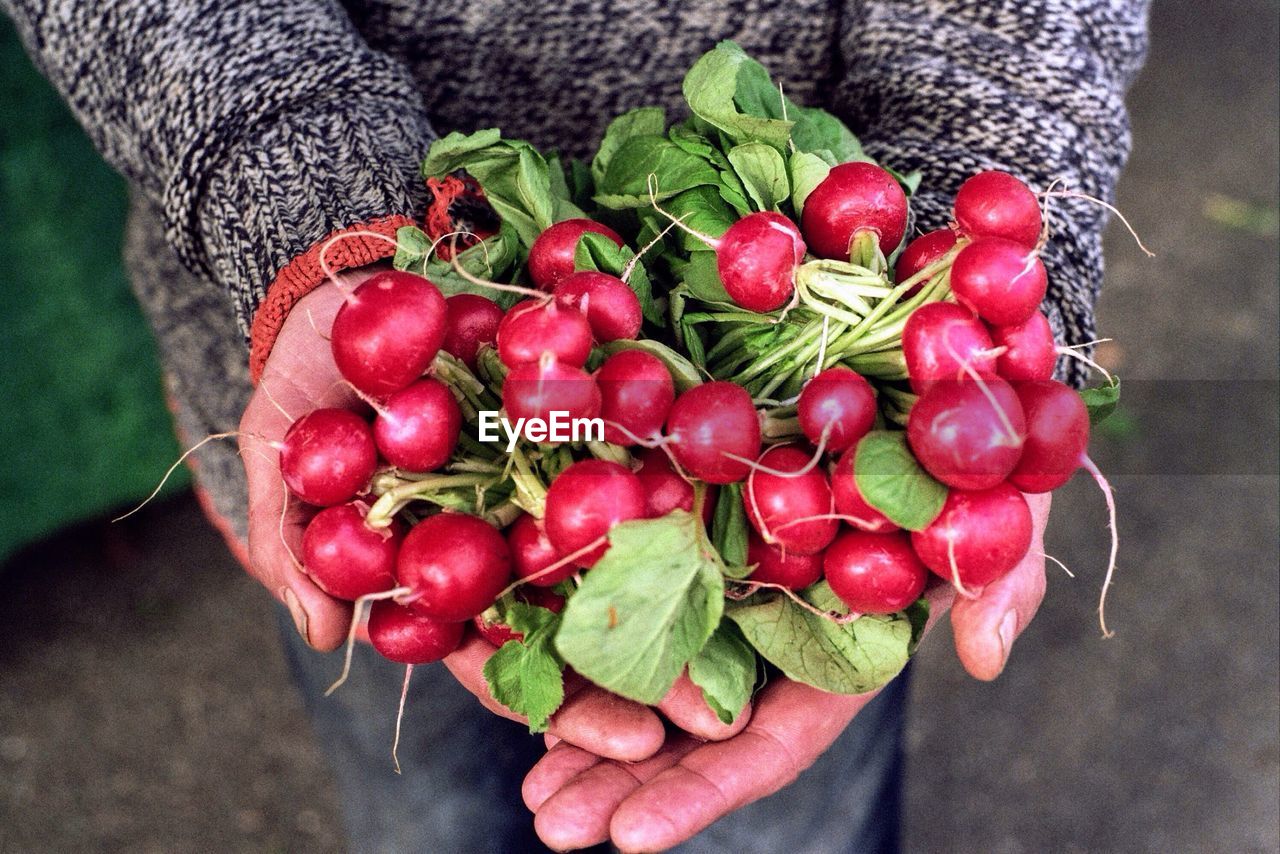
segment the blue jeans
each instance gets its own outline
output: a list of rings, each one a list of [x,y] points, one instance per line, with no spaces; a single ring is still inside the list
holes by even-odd
[[[350,679],[330,698],[322,695],[340,671],[340,656],[313,653],[299,639],[286,612],[280,608],[282,634],[289,664],[320,742],[335,772],[353,852],[417,852],[477,854],[544,851],[519,793],[524,774],[545,752],[541,736],[531,736],[525,727],[490,714],[439,665],[416,667],[410,687],[399,752],[403,775],[395,774],[390,754],[394,721],[404,668],[383,659],[364,643],[357,646]],[[688,854],[783,852],[787,854],[898,851],[904,705],[907,680],[903,674],[870,703],[830,749],[790,787],[727,816],[676,850]]]

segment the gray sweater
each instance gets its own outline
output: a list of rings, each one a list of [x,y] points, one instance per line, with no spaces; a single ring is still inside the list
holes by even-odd
[[[1146,0],[820,0],[655,3],[591,0],[347,0],[110,0],[2,0],[39,67],[59,89],[106,160],[129,178],[135,193],[126,256],[140,300],[157,333],[174,409],[185,440],[236,427],[251,389],[245,347],[252,327],[259,362],[299,284],[267,290],[293,261],[334,230],[390,217],[420,217],[425,198],[417,166],[436,133],[499,126],[505,135],[580,156],[593,148],[609,118],[630,107],[659,102],[678,115],[681,77],[694,60],[719,39],[732,38],[771,69],[794,100],[828,107],[850,122],[872,155],[901,170],[923,170],[923,192],[912,201],[919,229],[945,224],[951,196],[965,176],[982,168],[1001,167],[1040,187],[1061,178],[1067,186],[1110,200],[1129,147],[1124,95],[1144,57]],[[1102,209],[1072,200],[1054,205],[1057,231],[1044,256],[1051,282],[1046,308],[1059,339],[1075,344],[1094,338],[1093,305],[1100,286]],[[244,477],[232,445],[201,452],[196,469],[206,497],[235,537],[244,538]]]

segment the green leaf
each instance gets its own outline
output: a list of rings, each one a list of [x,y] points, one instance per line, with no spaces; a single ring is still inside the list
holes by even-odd
[[[649,185],[650,176],[655,176],[657,200],[662,201],[694,187],[705,185],[716,186],[720,183],[719,173],[713,165],[702,157],[691,153],[660,135],[633,136],[624,142],[612,158],[597,188],[596,202],[613,210],[647,207],[651,204]]]
[[[681,193],[667,202],[664,207],[671,217],[678,219],[687,228],[711,238],[719,238],[739,218],[722,197],[727,187],[723,184],[715,186],[700,186]],[[678,228],[673,232],[685,252],[711,251],[710,247],[700,237]],[[663,227],[671,222],[667,219]]]
[[[693,252],[682,272],[682,281],[687,288],[691,296],[705,302],[733,304],[719,277],[715,252],[708,250]]]
[[[453,132],[433,143],[422,166],[423,175],[440,177],[461,168],[461,163],[471,155],[495,145],[501,141],[501,132],[496,127],[477,131],[469,135],[459,132]]]
[[[908,530],[917,531],[927,527],[940,513],[947,496],[947,489],[922,468],[908,447],[904,431],[879,430],[866,434],[856,447],[854,466],[856,484],[864,499],[898,525]]]
[[[625,350],[641,350],[649,353],[662,361],[672,376],[677,393],[682,393],[702,383],[702,377],[694,365],[674,350],[658,341],[650,339],[620,339],[600,345],[597,349],[606,356]]]
[[[757,658],[755,652],[732,622],[723,621],[688,667],[689,678],[701,689],[703,698],[724,724],[731,725],[749,700],[755,685],[757,673]]]
[[[732,42],[724,41],[698,60],[685,77],[682,88],[685,99],[696,116],[719,130],[736,143],[762,142],[784,151],[790,138],[791,122],[748,114],[741,111],[735,101],[740,71],[746,66],[743,100],[752,108],[758,108],[762,99],[755,97],[759,78],[759,64]]]
[[[733,147],[728,153],[728,157],[749,196],[755,204],[757,210],[777,210],[780,204],[790,196],[790,186],[786,163],[776,149],[762,143],[747,143]]]
[[[788,165],[792,190],[791,200],[798,218],[803,212],[803,205],[808,196],[829,174],[831,165],[818,155],[808,152],[796,151],[789,156]]]
[[[839,118],[819,108],[794,107],[788,103],[789,114],[795,121],[791,136],[796,149],[801,152],[821,154],[830,165],[857,160],[869,160],[856,136]]]
[[[738,625],[748,642],[766,659],[792,679],[832,693],[852,695],[865,693],[885,685],[899,673],[907,663],[913,638],[912,622],[906,614],[865,615],[846,625],[811,613],[782,594],[765,597],[753,597],[740,604],[731,604],[726,615]],[[824,581],[805,591],[803,596],[819,609],[843,613],[848,611]]]
[[[660,135],[664,132],[666,123],[665,112],[661,107],[643,107],[628,111],[617,117],[610,123],[591,163],[591,174],[597,186],[603,182],[604,176],[614,155],[623,144],[633,137]]]
[[[575,250],[575,270],[593,270],[621,277],[630,261],[635,257],[635,252],[625,245],[620,247],[608,237],[594,232],[585,232]],[[661,313],[654,301],[650,279],[642,261],[635,264],[625,282],[639,298],[644,317],[652,323],[661,324],[663,319]]]
[[[724,603],[722,561],[707,539],[701,521],[688,512],[677,510],[660,519],[626,521],[610,530],[608,551],[583,578],[582,584],[566,605],[555,644],[567,663],[597,686],[648,705],[660,702],[690,660],[697,655],[720,621]]]
[[[506,607],[505,620],[512,629],[525,635],[523,639],[508,641],[486,662],[483,673],[493,697],[509,709],[527,718],[531,732],[545,732],[549,718],[564,701],[563,664],[554,647],[553,640],[561,617],[547,609],[514,601]]]
[[[1120,381],[1116,377],[1111,383],[1097,388],[1085,389],[1079,392],[1087,408],[1091,425],[1098,425],[1112,415],[1119,403],[1120,391]]]
[[[404,226],[396,230],[396,251],[392,262],[394,269],[418,273],[425,276],[426,259],[431,247],[431,241],[421,229],[415,226]]]
[[[735,578],[745,577],[749,574],[747,560],[748,530],[741,483],[721,485],[712,522],[711,538],[726,564],[726,573]]]
[[[520,239],[513,225],[504,220],[498,233],[459,253],[456,258],[459,265],[474,277],[490,281],[505,280],[518,262]],[[505,309],[520,299],[517,294],[477,285],[457,273],[451,262],[434,257],[427,262],[424,275],[440,288],[443,295],[450,296],[460,293],[473,293],[492,299]],[[413,270],[421,273],[421,266]]]

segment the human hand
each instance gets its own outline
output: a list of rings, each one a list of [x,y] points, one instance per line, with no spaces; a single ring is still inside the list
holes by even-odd
[[[670,739],[654,757],[634,765],[609,761],[569,744],[556,744],[526,777],[523,791],[526,804],[535,814],[535,829],[546,844],[557,849],[581,848],[609,840],[623,851],[662,850],[684,842],[726,814],[785,787],[824,752],[876,693],[853,696],[834,695],[784,678],[772,681],[757,695],[751,720],[736,736],[709,745],[684,735]],[[1035,531],[1029,554],[1011,573],[980,591],[974,599],[955,602],[952,588],[939,584],[925,593],[930,603],[930,629],[950,607],[957,651],[967,670],[977,678],[991,680],[1003,669],[1014,639],[1032,619],[1044,592],[1043,534],[1050,504],[1049,495],[1028,495]]]

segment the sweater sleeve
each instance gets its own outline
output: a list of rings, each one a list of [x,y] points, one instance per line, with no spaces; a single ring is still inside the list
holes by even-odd
[[[950,203],[964,178],[990,167],[1010,171],[1038,190],[1059,179],[1060,186],[1113,202],[1115,185],[1129,150],[1129,124],[1123,99],[1145,56],[1147,0],[929,0],[912,4],[895,0],[848,0],[842,21],[840,55],[844,66],[833,92],[833,108],[851,123],[872,155],[902,171],[923,170],[922,191],[912,202],[918,228],[941,228],[950,218]],[[1053,232],[1043,256],[1051,280],[1045,308],[1059,340],[1076,345],[1095,338],[1093,309],[1102,281],[1101,233],[1107,217],[1100,206],[1078,199],[1051,199],[1049,211]],[[1079,385],[1087,378],[1078,362],[1058,366],[1060,375]]]
[[[186,267],[219,283],[232,297],[241,329],[247,334],[270,284],[330,233],[372,223],[385,231],[422,208],[423,192],[416,168],[432,137],[422,100],[406,68],[364,43],[337,0],[193,0],[159,3],[128,0],[88,3],[71,0],[0,0],[0,7],[12,17],[34,61],[57,88],[104,157],[163,209],[166,240]],[[303,289],[296,269],[269,313],[279,321]],[[369,241],[339,252],[351,264],[387,255],[391,249]]]

